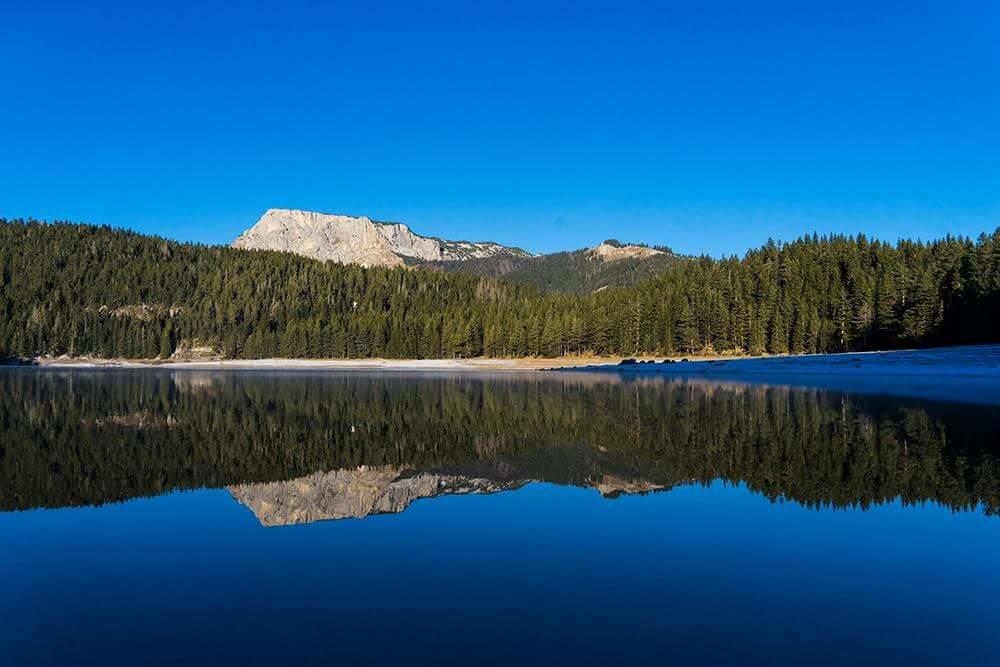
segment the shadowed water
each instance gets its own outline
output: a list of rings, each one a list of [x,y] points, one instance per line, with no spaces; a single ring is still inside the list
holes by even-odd
[[[222,661],[477,663],[646,660],[913,664],[917,662],[993,663],[1000,645],[991,621],[999,606],[1000,412],[995,406],[774,386],[725,380],[602,376],[577,373],[441,374],[3,369],[0,373],[0,577],[4,589],[2,643],[18,663]]]

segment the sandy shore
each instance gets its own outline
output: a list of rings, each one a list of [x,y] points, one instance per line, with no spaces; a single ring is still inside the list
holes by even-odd
[[[56,357],[38,359],[38,364],[47,367],[114,368],[226,369],[293,370],[417,370],[454,371],[531,370],[558,368],[593,367],[618,364],[620,357],[580,357],[544,358],[509,358],[437,359],[287,359],[227,360],[172,360],[168,361]]]
[[[248,360],[148,360],[48,357],[36,359],[39,365],[48,367],[111,368],[310,370],[486,371],[556,369],[620,373],[624,375],[738,377],[761,375],[776,377],[788,375],[843,375],[852,377],[874,375],[909,376],[957,376],[1000,377],[1000,346],[970,346],[966,347],[880,352],[752,357],[688,355],[679,362],[675,356],[672,363],[662,363],[663,357],[639,357],[636,364],[619,366],[620,357],[581,356],[550,358],[395,359],[291,359],[279,358]]]

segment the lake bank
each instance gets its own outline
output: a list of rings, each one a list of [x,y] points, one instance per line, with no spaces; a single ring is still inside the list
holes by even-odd
[[[534,370],[615,373],[627,376],[708,377],[722,379],[743,379],[815,376],[834,377],[955,377],[1000,379],[1000,344],[911,350],[860,352],[829,354],[768,356],[710,355],[687,355],[683,357],[636,357],[633,363],[625,363],[618,357],[578,356],[547,358],[389,359],[315,359],[293,358],[243,359],[112,359],[81,357],[42,357],[31,360],[31,364],[44,367],[95,368],[234,370],[299,370],[462,371],[519,371]]]
[[[568,369],[583,367],[594,368],[618,367],[621,357],[574,356],[553,358],[481,358],[459,359],[288,359],[284,358],[256,359],[182,360],[112,359],[77,357],[43,357],[33,360],[36,365],[47,367],[112,368],[229,369],[254,370],[394,370],[472,371]],[[734,359],[732,357],[690,356],[694,360]],[[660,362],[665,358],[661,357],[642,357],[638,360]]]

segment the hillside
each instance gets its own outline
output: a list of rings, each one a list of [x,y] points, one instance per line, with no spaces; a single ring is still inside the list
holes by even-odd
[[[335,215],[288,209],[268,209],[254,225],[239,236],[232,245],[238,249],[283,251],[325,261],[364,266],[421,266],[447,272],[458,272],[503,279],[507,281],[534,286],[547,291],[586,293],[608,288],[633,285],[661,271],[678,258],[667,249],[636,245],[624,245],[611,239],[593,248],[535,256],[521,249],[489,242],[453,241],[417,234],[403,223],[378,222],[364,216]]]
[[[534,286],[542,290],[583,294],[597,292],[608,288],[632,286],[662,272],[670,265],[688,260],[669,252],[638,246],[618,246],[619,256],[612,255],[607,249],[615,247],[605,242],[594,248],[525,257],[503,255],[459,261],[432,262],[426,266],[439,270],[501,278],[505,281]]]
[[[553,356],[590,352],[603,355],[664,354],[702,350],[738,350],[775,353],[828,352],[1000,341],[1000,230],[974,241],[954,237],[930,243],[900,242],[894,246],[857,237],[807,237],[786,245],[768,244],[739,259],[675,261],[658,274],[631,287],[603,290],[594,294],[551,294],[485,277],[406,268],[370,268],[313,260],[288,253],[196,246],[104,227],[0,220],[0,358],[60,355],[167,359],[199,350],[232,358],[297,357],[445,358],[481,356]]]

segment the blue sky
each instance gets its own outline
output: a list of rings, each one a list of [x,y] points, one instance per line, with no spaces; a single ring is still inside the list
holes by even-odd
[[[861,232],[888,240],[993,231],[1000,223],[1000,2],[722,3],[517,3],[245,3],[202,7],[200,3],[7,3],[0,14],[0,216],[62,219],[123,226],[182,240],[227,243],[270,206],[361,214],[410,223],[419,232],[454,238],[491,239],[543,252],[588,246],[608,237],[666,244],[684,252],[722,255],[809,232]]]

